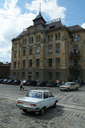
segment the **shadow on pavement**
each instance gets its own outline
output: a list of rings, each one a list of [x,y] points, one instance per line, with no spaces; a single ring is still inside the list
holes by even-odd
[[[40,116],[39,114],[35,114],[34,112],[28,112],[26,113],[22,112],[22,115],[27,116],[38,119],[43,120],[50,120],[55,117],[61,117],[64,112],[63,107],[64,106],[61,106],[57,105],[56,108],[51,107],[45,110],[45,111],[44,115]]]

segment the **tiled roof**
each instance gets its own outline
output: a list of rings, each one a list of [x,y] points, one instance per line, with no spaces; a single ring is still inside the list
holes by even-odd
[[[61,21],[56,21],[58,22],[55,22],[45,25],[45,30],[53,29],[56,28],[62,27],[62,25]]]
[[[83,30],[83,28],[81,26],[77,25],[68,27],[70,30],[71,31],[79,30]]]

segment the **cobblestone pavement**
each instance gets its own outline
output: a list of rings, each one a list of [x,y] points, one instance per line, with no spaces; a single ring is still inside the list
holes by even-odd
[[[56,108],[51,108],[47,109],[44,115],[42,116],[38,115],[40,114],[30,113],[25,113],[18,109],[16,105],[16,98],[23,96],[25,96],[28,90],[32,88],[31,87],[24,86],[25,90],[24,91],[20,91],[18,86],[8,85],[0,85],[0,128],[85,128],[85,111],[76,111],[76,109],[64,109],[64,106],[61,106],[57,105]],[[69,103],[72,104],[80,105],[84,106],[85,104],[85,87],[82,87],[78,90],[80,91],[62,92],[60,92],[58,88],[50,88],[48,89],[52,90],[53,94],[58,96],[60,100],[59,101],[59,102],[69,104]],[[11,97],[14,98],[12,101]],[[8,96],[7,98],[5,97]]]

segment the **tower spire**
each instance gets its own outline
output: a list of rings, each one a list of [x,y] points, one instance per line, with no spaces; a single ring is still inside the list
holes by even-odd
[[[41,14],[41,2],[39,5],[39,14]]]

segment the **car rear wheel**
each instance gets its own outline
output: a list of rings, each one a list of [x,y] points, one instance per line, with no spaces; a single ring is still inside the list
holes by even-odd
[[[44,106],[40,111],[39,113],[40,115],[44,115],[45,111],[45,110]]]
[[[27,113],[27,110],[26,109],[22,109],[23,112]]]
[[[67,91],[69,92],[70,90],[68,87]]]

